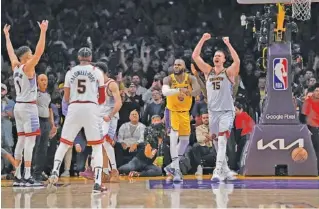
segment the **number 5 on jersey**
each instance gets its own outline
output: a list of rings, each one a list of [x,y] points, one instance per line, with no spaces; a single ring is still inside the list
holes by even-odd
[[[213,90],[220,90],[220,81],[214,81],[216,82],[212,82]]]
[[[78,85],[77,90],[79,94],[82,94],[86,92],[86,80],[80,79],[78,81]]]

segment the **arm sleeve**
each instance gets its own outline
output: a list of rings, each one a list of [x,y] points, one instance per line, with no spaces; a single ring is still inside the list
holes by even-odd
[[[177,94],[180,92],[179,89],[172,89],[167,85],[163,85],[162,88],[162,92],[164,96],[169,96]]]

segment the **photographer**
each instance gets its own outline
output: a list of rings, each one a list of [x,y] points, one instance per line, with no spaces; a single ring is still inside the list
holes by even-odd
[[[119,172],[123,174],[129,174],[130,177],[147,176],[147,177],[154,176],[162,176],[162,169],[161,167],[163,163],[163,150],[161,150],[164,136],[165,136],[165,128],[161,121],[161,117],[155,114],[152,118],[152,125],[146,128],[144,132],[144,137],[145,141],[140,148],[137,154],[131,161],[124,165],[119,168]]]

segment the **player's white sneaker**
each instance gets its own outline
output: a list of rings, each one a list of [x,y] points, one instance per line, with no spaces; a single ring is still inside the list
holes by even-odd
[[[57,172],[58,171],[56,171],[52,172],[52,173],[48,180],[49,180],[49,185],[47,186],[51,186],[57,183],[59,178],[59,176]]]
[[[225,173],[223,173],[221,169],[215,169],[213,173],[213,175],[211,179],[211,181],[218,182],[224,181],[226,176],[225,177]]]
[[[234,171],[233,171],[228,168],[225,172],[226,174],[224,175],[226,175],[225,179],[227,180],[231,180],[229,181],[233,180],[237,180],[237,176],[238,174]]]
[[[183,177],[182,173],[178,168],[177,170],[176,168],[175,173],[173,177],[173,182],[182,182],[183,181]]]
[[[203,167],[200,165],[198,165],[197,170],[195,174],[196,175],[203,175]]]

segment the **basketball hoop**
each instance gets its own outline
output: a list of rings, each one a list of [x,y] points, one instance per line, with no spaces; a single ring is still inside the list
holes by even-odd
[[[298,20],[305,21],[305,20],[309,20],[311,17],[311,0],[291,0],[292,8],[292,17]]]

